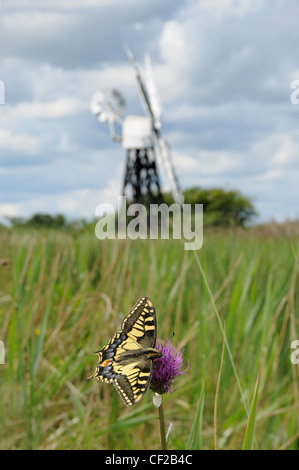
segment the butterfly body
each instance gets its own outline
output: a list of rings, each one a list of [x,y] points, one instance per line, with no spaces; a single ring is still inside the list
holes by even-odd
[[[99,361],[95,373],[89,378],[96,378],[107,383],[113,383],[125,404],[130,406],[138,402],[144,394],[150,382],[154,360],[162,356],[162,353],[154,349],[156,342],[156,319],[155,310],[152,301],[146,297],[142,297],[125,317],[122,323],[121,328],[102,349],[97,352]]]

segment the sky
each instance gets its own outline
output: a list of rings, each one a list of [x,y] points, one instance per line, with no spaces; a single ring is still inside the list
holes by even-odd
[[[5,216],[28,217],[37,212],[54,214],[62,213],[70,219],[94,217],[97,205],[105,203],[116,206],[125,168],[125,151],[120,144],[110,140],[107,123],[100,123],[90,111],[91,96],[98,90],[109,87],[117,88],[126,99],[125,115],[144,113],[137,93],[134,73],[124,52],[123,44],[128,43],[142,71],[144,55],[149,53],[162,107],[162,130],[171,146],[175,167],[182,189],[197,186],[208,188],[219,187],[240,191],[251,199],[259,214],[256,222],[281,221],[299,218],[299,165],[298,152],[299,130],[299,103],[291,98],[299,84],[299,27],[299,2],[295,0],[150,0],[143,2],[136,0],[1,0],[0,26],[0,222]]]

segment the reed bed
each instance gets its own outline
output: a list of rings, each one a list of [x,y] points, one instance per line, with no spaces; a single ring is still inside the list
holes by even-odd
[[[168,441],[168,449],[299,449],[299,366],[290,362],[292,340],[299,339],[298,299],[298,279],[299,257],[298,238],[265,234],[261,237],[250,231],[206,232],[202,249],[196,252],[185,250],[181,240],[97,240],[93,233],[67,233],[62,231],[0,230],[0,256],[6,260],[0,268],[0,338],[5,346],[5,364],[0,365],[0,427],[1,449],[158,449],[160,444],[157,417],[149,389],[140,404],[126,408],[112,385],[85,380],[94,370],[98,358],[91,353],[100,349],[119,327],[124,316],[142,294],[151,298],[156,307],[159,337],[165,340],[175,332],[172,342],[184,349],[184,364],[189,366],[187,374],[176,379],[174,393],[164,396],[164,409],[166,426],[172,425]]]

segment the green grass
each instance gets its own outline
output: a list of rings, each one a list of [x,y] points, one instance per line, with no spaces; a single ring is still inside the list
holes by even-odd
[[[150,297],[156,306],[159,337],[165,340],[175,332],[173,340],[184,348],[185,367],[190,362],[187,374],[176,379],[174,393],[163,397],[166,426],[172,425],[169,441],[169,449],[202,448],[236,449],[248,448],[269,449],[299,449],[299,365],[293,365],[290,360],[292,340],[299,339],[298,322],[298,240],[279,234],[228,231],[222,232],[205,231],[203,248],[197,252],[185,251],[183,243],[178,240],[133,241],[129,240],[97,240],[93,233],[69,234],[62,231],[15,231],[1,230],[0,235],[0,257],[9,260],[8,266],[0,266],[0,338],[5,344],[5,364],[0,366],[0,436],[2,449],[158,449],[160,444],[157,413],[152,403],[152,392],[148,390],[141,403],[129,408],[124,406],[113,386],[85,380],[94,370],[98,358],[91,354],[102,346],[120,326],[123,317],[142,294]]]

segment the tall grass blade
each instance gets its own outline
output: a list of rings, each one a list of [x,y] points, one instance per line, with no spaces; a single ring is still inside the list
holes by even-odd
[[[202,432],[203,414],[205,395],[205,367],[202,376],[202,382],[200,394],[198,399],[196,412],[193,421],[192,425],[187,444],[187,450],[202,450]]]
[[[207,279],[197,253],[194,249],[194,254],[201,273],[203,277],[206,286],[213,306],[223,337],[231,363],[242,400],[247,416],[249,416],[249,412],[248,410],[246,401],[240,381],[238,373],[235,364],[232,354],[230,346],[228,342],[227,338],[217,307]]]
[[[47,323],[50,310],[50,301],[48,301],[45,313],[43,319],[39,335],[37,337],[36,347],[34,348],[32,361],[31,374],[32,380],[34,380],[35,379],[39,364],[41,356],[43,344],[44,342]]]
[[[256,416],[257,412],[258,394],[260,375],[258,375],[258,376],[255,387],[254,394],[251,406],[250,413],[248,421],[246,430],[242,449],[245,450],[252,450],[254,445],[255,439],[255,434]]]

